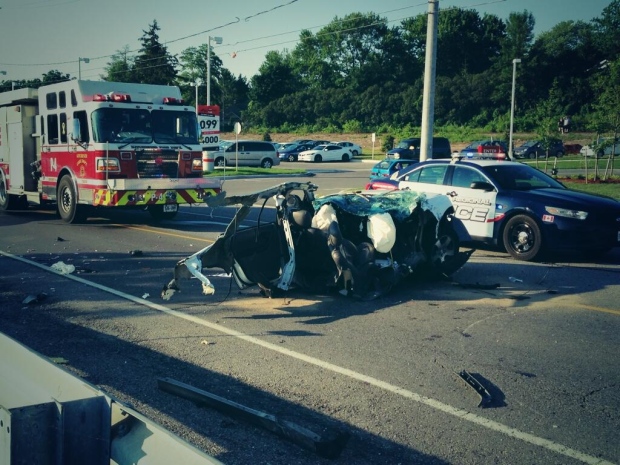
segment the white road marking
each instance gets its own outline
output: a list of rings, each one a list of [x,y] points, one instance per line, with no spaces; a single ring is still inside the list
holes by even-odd
[[[62,274],[49,267],[38,263],[0,250],[0,255],[13,259],[92,287],[144,306],[194,323],[263,347],[333,372],[361,381],[440,411],[505,435],[588,464],[597,465],[614,465],[613,463],[584,453],[556,442],[527,433],[495,421],[474,414],[465,410],[451,406],[435,399],[427,397],[383,381],[298,352],[293,351],[257,338],[203,319],[182,313],[169,308],[69,274]]]

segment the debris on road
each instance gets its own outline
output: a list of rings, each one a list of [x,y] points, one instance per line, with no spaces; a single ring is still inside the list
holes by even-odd
[[[58,261],[60,262],[54,263],[51,267],[52,269],[60,273],[61,274],[70,274],[74,272],[75,270],[75,266],[70,264],[66,264],[62,261]]]
[[[281,437],[289,440],[305,449],[309,450],[324,458],[335,459],[339,457],[349,438],[349,433],[338,431],[333,431],[321,436],[303,427],[270,414],[256,410],[178,381],[168,378],[158,378],[158,387],[164,391],[192,401],[200,405],[206,405],[216,409],[226,414],[234,415],[251,423],[266,429]]]
[[[47,298],[49,296],[45,293],[40,293],[36,295],[30,295],[25,298],[21,303],[27,305],[41,302]]]
[[[477,392],[481,399],[478,406],[483,408],[489,406],[493,402],[493,398],[485,387],[471,374],[465,370],[463,370],[457,374],[465,383],[471,387]]]

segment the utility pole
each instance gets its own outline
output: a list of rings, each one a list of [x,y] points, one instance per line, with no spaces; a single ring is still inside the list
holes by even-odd
[[[424,80],[423,103],[421,130],[420,156],[420,161],[424,161],[432,157],[433,149],[434,107],[436,64],[437,29],[439,6],[439,0],[429,0],[428,12],[426,50]]]
[[[223,39],[220,37],[214,37],[208,36],[207,61],[207,105],[211,105],[210,95],[211,85],[211,40],[213,39],[216,44],[221,44]]]
[[[516,58],[512,60],[513,66],[512,87],[511,108],[510,123],[508,155],[511,160],[513,157],[513,128],[514,118],[515,98],[516,76],[516,65],[521,62],[521,59]]]

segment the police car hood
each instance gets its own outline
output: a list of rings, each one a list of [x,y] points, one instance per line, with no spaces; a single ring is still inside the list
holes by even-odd
[[[599,208],[608,209],[610,212],[615,211],[620,211],[620,202],[612,198],[585,193],[569,189],[553,188],[546,188],[542,189],[534,189],[527,191],[528,198],[532,200],[537,199],[546,204],[552,206],[565,206],[573,209],[578,208],[582,208],[586,210],[594,208]]]

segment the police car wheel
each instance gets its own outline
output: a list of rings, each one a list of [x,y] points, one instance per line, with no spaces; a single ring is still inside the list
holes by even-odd
[[[505,249],[514,259],[528,261],[534,260],[540,255],[542,247],[542,234],[539,226],[533,218],[527,215],[517,215],[508,220],[503,232],[503,244]]]

